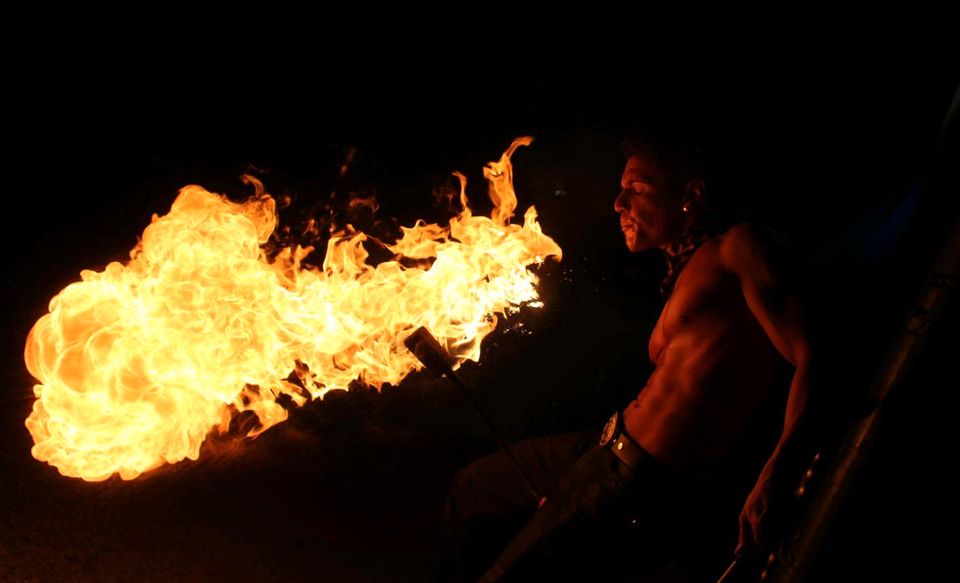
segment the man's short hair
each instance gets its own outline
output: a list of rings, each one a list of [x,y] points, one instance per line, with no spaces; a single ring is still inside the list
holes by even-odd
[[[709,139],[705,133],[687,129],[675,129],[646,125],[629,130],[623,142],[623,152],[627,159],[636,155],[645,155],[661,168],[676,185],[682,185],[693,179],[703,179],[711,191],[715,186],[716,175],[713,169]]]

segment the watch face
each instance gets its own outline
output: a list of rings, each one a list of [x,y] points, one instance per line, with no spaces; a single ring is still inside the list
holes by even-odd
[[[613,439],[617,426],[618,415],[616,412],[608,421],[604,427],[602,433],[600,443],[601,445],[605,445]]]

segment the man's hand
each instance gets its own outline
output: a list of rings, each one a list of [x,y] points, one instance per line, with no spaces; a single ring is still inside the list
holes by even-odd
[[[778,492],[768,474],[764,473],[760,477],[749,495],[739,516],[740,532],[737,546],[734,552],[736,556],[751,554],[755,555],[768,550],[776,543],[774,539],[781,530],[783,526],[782,520],[785,513],[786,497],[783,492]]]

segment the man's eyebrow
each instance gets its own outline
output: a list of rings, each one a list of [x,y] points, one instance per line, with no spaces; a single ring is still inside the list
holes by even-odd
[[[649,185],[654,185],[653,179],[649,175],[639,172],[633,172],[627,174],[624,178],[622,182],[622,186],[626,187],[635,182],[640,182]]]

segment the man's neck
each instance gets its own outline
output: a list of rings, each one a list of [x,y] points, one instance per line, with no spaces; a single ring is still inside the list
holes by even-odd
[[[660,285],[661,295],[665,298],[669,297],[680,273],[690,258],[702,244],[716,235],[716,231],[701,223],[693,223],[680,235],[668,243],[660,247],[664,252],[667,265],[667,271]]]

